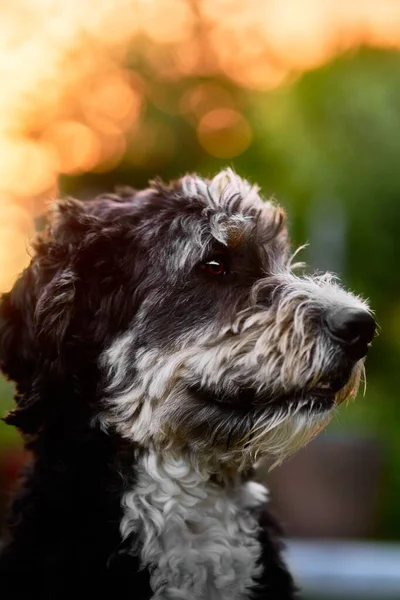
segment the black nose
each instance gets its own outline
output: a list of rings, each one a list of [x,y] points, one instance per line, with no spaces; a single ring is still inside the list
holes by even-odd
[[[376,325],[374,318],[365,310],[352,308],[342,308],[329,311],[325,317],[325,322],[331,338],[340,343],[348,356],[355,360],[363,358],[367,353],[368,349],[368,345],[374,337]]]

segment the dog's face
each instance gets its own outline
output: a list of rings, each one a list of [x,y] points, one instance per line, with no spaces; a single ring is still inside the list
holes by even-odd
[[[33,262],[11,293],[3,298],[2,358],[4,371],[19,382],[22,395],[30,395],[45,365],[53,381],[73,378],[84,402],[84,389],[88,398],[93,426],[103,426],[141,445],[186,452],[243,469],[264,453],[278,461],[309,439],[330,418],[337,404],[356,393],[363,368],[363,360],[376,326],[364,302],[340,288],[330,276],[298,277],[293,273],[282,209],[261,199],[256,189],[227,169],[210,181],[189,175],[170,187],[158,185],[127,197],[106,196],[85,204],[70,201],[60,204],[46,239],[39,242]],[[25,356],[17,356],[17,336],[25,335]],[[89,373],[97,377],[95,389],[88,390]]]

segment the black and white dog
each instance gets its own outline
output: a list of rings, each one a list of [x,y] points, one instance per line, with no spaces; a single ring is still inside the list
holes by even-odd
[[[339,286],[331,276],[299,277],[293,271],[282,209],[260,198],[259,191],[228,169],[210,180],[189,175],[168,186],[156,181],[148,190],[102,196],[86,203],[67,199],[56,204],[46,232],[35,242],[33,259],[9,293],[3,295],[0,310],[0,354],[2,371],[16,383],[16,407],[5,419],[20,430],[31,456],[9,515],[8,530],[0,561],[0,585],[7,598],[118,597],[135,600],[289,600],[295,596],[293,582],[282,561],[277,526],[266,510],[266,489],[253,479],[253,467],[262,456],[277,464],[305,443],[329,421],[339,403],[356,394],[368,345],[374,336],[375,323],[365,303]]]

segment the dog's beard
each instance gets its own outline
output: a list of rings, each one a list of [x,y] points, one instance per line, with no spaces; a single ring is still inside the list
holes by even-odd
[[[337,405],[356,395],[363,370],[362,362],[356,363],[347,382],[332,398],[323,399],[313,396],[312,392],[299,397],[287,395],[284,401],[250,402],[246,408],[237,406],[228,396],[223,402],[209,394],[207,400],[178,376],[183,368],[182,356],[163,356],[163,361],[157,360],[154,351],[142,354],[139,364],[142,375],[142,386],[136,381],[118,393],[110,386],[107,410],[100,416],[102,425],[115,427],[122,436],[144,447],[154,447],[160,452],[190,453],[193,461],[205,463],[217,472],[226,467],[241,470],[254,466],[260,458],[267,457],[272,466],[278,464],[302,447],[329,423]],[[114,379],[115,386],[119,379]]]
[[[168,431],[170,440],[181,439],[190,440],[190,446],[197,455],[220,464],[231,465],[240,470],[254,466],[261,458],[267,458],[271,467],[280,463],[307,443],[329,423],[339,404],[354,397],[357,393],[361,377],[364,371],[363,364],[359,362],[354,368],[348,381],[332,398],[322,399],[311,394],[298,398],[285,398],[284,402],[251,403],[245,408],[236,406],[234,402],[213,400],[212,394],[207,394],[208,398],[205,402],[205,394],[196,392],[191,397],[190,402],[173,402],[170,406],[164,405],[162,421],[169,419]]]

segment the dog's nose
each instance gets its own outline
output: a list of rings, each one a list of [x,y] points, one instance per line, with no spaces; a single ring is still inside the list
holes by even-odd
[[[330,337],[340,343],[344,351],[354,360],[358,360],[364,357],[367,353],[368,349],[368,345],[374,337],[376,325],[374,318],[365,310],[352,308],[342,308],[329,311],[325,317],[325,323],[329,332]]]

